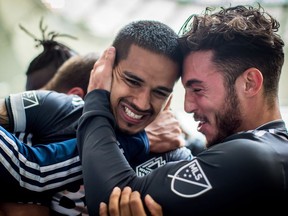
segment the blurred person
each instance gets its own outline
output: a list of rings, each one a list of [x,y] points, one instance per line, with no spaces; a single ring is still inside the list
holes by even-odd
[[[86,93],[91,70],[92,70],[94,64],[99,56],[95,51],[84,55],[76,55],[71,57],[62,64],[52,78],[42,89],[45,90],[51,90],[72,95],[77,95],[83,99]],[[66,190],[55,194],[52,198],[52,203],[49,215],[63,214],[61,215],[70,215],[87,214],[87,210],[85,208],[85,204],[82,200],[86,199],[85,198],[83,187],[80,187],[78,191],[73,190],[72,192]],[[43,206],[36,204],[2,203],[0,208],[5,209],[6,214],[16,215],[16,213],[21,214],[24,212],[29,216],[38,209],[40,213],[49,212],[48,207]],[[16,132],[18,138],[28,138],[24,141],[27,143],[33,144],[41,142],[42,140],[35,139],[32,141],[33,137],[33,133],[24,133]],[[57,130],[62,131],[64,124],[70,125],[69,121],[62,121],[61,128],[50,125],[52,130],[54,131],[51,139],[51,142],[57,133]],[[45,138],[47,135],[36,132],[35,131],[37,137]],[[81,112],[73,114],[78,118],[80,113]],[[50,101],[50,104],[42,106],[49,106],[55,101]],[[30,121],[27,116],[26,121]],[[73,117],[70,121],[75,120]],[[56,123],[58,119],[54,119]],[[62,117],[65,117],[64,113]],[[80,100],[75,97],[75,99]],[[48,111],[44,108],[45,111]]]
[[[75,55],[75,53],[71,51],[68,47],[58,42],[54,41],[41,41],[41,45],[43,46],[43,52],[41,53],[31,61],[26,72],[26,79],[25,90],[36,90],[41,88],[53,77],[57,70],[66,60]]]
[[[46,33],[48,27],[43,25],[43,19],[42,17],[39,24],[40,32],[41,30],[42,39],[39,39],[31,33],[25,28],[21,25],[19,25],[21,29],[34,39],[37,42],[36,47],[43,46],[43,51],[39,54],[30,62],[26,72],[26,79],[25,90],[34,90],[42,88],[54,75],[60,66],[67,60],[71,57],[78,54],[77,52],[66,45],[55,40],[56,38],[63,37],[67,37],[71,38],[76,39],[75,37],[65,34],[61,34],[53,31]]]
[[[40,89],[51,90],[62,93],[71,94],[77,95],[83,99],[86,94],[91,70],[92,70],[95,63],[99,57],[98,53],[92,52],[85,55],[77,55],[72,57],[63,63],[55,74],[48,83]]]
[[[7,133],[2,128],[3,137],[9,137],[17,148],[12,151],[20,151],[21,157],[27,157],[27,163],[20,160],[21,169],[25,170],[27,165],[31,162],[48,166],[50,174],[49,179],[51,179],[53,172],[57,172],[60,167],[53,166],[51,155],[58,155],[53,163],[62,165],[65,160],[74,158],[73,164],[68,164],[60,168],[66,170],[61,177],[61,182],[58,182],[58,177],[53,178],[53,185],[49,185],[51,182],[46,182],[44,170],[33,166],[35,178],[43,175],[40,182],[32,177],[29,181],[23,172],[19,176],[14,166],[0,167],[2,175],[8,169],[14,171],[22,187],[21,192],[21,196],[17,198],[13,196],[14,191],[18,191],[18,184],[15,179],[3,178],[4,184],[11,183],[15,187],[9,196],[12,200],[17,199],[22,201],[31,199],[31,193],[34,201],[49,198],[54,191],[58,191],[67,185],[68,181],[72,184],[74,180],[78,182],[74,185],[79,185],[80,179],[80,170],[75,139],[73,139],[73,133],[77,124],[73,121],[78,118],[70,113],[76,112],[82,114],[81,105],[81,100],[74,95],[67,96],[53,92],[41,90],[43,91],[30,91],[19,94],[12,95],[6,99],[7,110],[10,115],[10,123],[4,122],[8,128],[14,132],[27,131],[33,133],[34,143],[45,143],[45,145],[37,144],[32,147],[28,147],[18,142],[15,138]],[[164,79],[157,79],[160,85],[150,90],[154,94],[161,99],[156,100],[164,109],[169,107],[169,96],[175,83],[180,76],[181,60],[181,55],[177,40],[177,34],[167,26],[155,21],[140,21],[126,26],[119,34],[115,41],[121,50],[121,42],[125,43],[122,48],[123,53],[119,53],[119,62],[125,62],[127,69],[135,71],[153,71],[166,78]],[[140,175],[144,175],[169,161],[192,158],[190,150],[183,147],[178,148],[173,151],[162,153],[149,153],[149,143],[144,129],[152,120],[156,118],[160,110],[159,110],[144,123],[139,132],[131,131],[132,134],[128,136],[119,130],[119,146],[125,155]],[[137,82],[136,77],[130,77],[129,72],[123,80],[127,84],[133,85]],[[23,109],[26,117],[26,123],[21,122],[15,124],[15,116],[20,117]],[[164,63],[165,66],[156,64],[152,65],[147,64],[151,58]],[[49,100],[62,104],[67,109],[59,109],[59,106],[49,102]],[[130,151],[138,153],[137,157],[129,158]],[[152,39],[144,39],[142,33],[150,34]],[[121,146],[122,141],[125,143],[130,140],[133,140],[129,146]],[[73,140],[64,141],[60,143],[47,144],[70,138]],[[154,38],[158,35],[161,39],[156,44]],[[19,158],[10,155],[13,161],[18,161]],[[13,110],[13,104],[22,105]],[[118,90],[124,87],[120,85],[114,87]],[[63,124],[66,120],[71,122],[71,125]],[[44,110],[45,104],[49,104],[48,108]],[[7,142],[3,149],[10,146]],[[30,115],[33,121],[27,121]],[[48,193],[39,193],[49,189]],[[76,111],[72,107],[78,105]],[[126,34],[130,34],[129,41]],[[133,33],[141,30],[139,34]],[[45,159],[49,159],[48,163],[44,161]],[[45,116],[45,118],[39,118],[39,116]],[[6,187],[6,191],[12,188]],[[169,46],[165,47],[168,41]],[[45,115],[48,111],[50,115]],[[64,154],[60,152],[68,151]],[[5,195],[5,190],[1,192]],[[39,191],[35,193],[29,191]],[[133,58],[129,57],[132,53]],[[30,176],[32,171],[29,169]],[[74,179],[70,176],[75,175]],[[165,88],[160,84],[164,84]],[[72,116],[74,120],[71,121]]]
[[[84,112],[80,119],[77,134],[89,215],[98,215],[99,207],[102,215],[130,215],[137,210],[139,216],[142,209],[146,210],[145,215],[153,212],[153,215],[193,215],[224,215],[243,214],[261,215],[271,211],[276,215],[287,214],[288,191],[286,186],[288,177],[288,132],[279,110],[278,89],[281,70],[284,62],[283,41],[278,34],[279,23],[260,6],[256,7],[239,5],[234,7],[222,8],[214,12],[208,7],[202,15],[192,15],[183,27],[183,35],[179,38],[184,56],[182,82],[185,89],[185,111],[194,114],[194,120],[199,121],[198,130],[205,135],[207,142],[207,149],[198,154],[192,161],[184,160],[167,164],[142,177],[138,177],[123,156],[115,141],[114,126],[117,121],[113,116],[114,111],[110,110],[109,95],[113,95],[114,77],[117,70],[114,66],[115,50],[111,47],[99,58],[90,77],[88,93],[85,99]],[[139,192],[147,206],[129,206],[129,201],[139,204]],[[115,186],[125,190],[121,193],[126,194],[119,200],[119,189],[112,190]],[[102,105],[92,106],[101,100]],[[103,202],[109,204],[108,209]],[[110,85],[107,80],[113,81]],[[149,109],[148,104],[144,109]],[[101,179],[97,174],[101,173]]]
[[[82,98],[86,95],[90,73],[94,64],[99,57],[97,53],[89,53],[85,55],[76,55],[71,57],[62,64],[52,78],[42,89],[51,90],[69,94],[77,95]],[[43,118],[43,124],[49,126],[40,131],[39,120],[36,119],[40,117],[34,111],[30,115],[26,116],[27,128],[26,132],[20,130],[14,134],[25,142],[31,145],[43,142],[51,142],[54,140],[64,140],[68,134],[70,134],[67,138],[75,137],[75,129],[73,128],[68,129],[74,121],[75,121],[80,117],[81,111],[75,112],[66,120],[60,119],[68,116],[68,110],[72,112],[72,110],[83,105],[83,100],[73,96],[74,103],[80,103],[76,106],[75,104],[65,112],[57,113],[61,116],[55,118],[55,115],[50,112],[51,116],[54,116],[53,122],[47,125],[47,119]],[[13,203],[1,203],[0,208],[4,211],[6,215],[11,215],[15,216],[20,215],[41,215],[51,215],[59,214],[68,215],[72,214],[77,215],[82,212],[83,214],[87,212],[85,208],[79,208],[79,202],[81,205],[81,199],[84,199],[84,192],[81,186],[80,190],[71,192],[67,191],[60,192],[53,196],[51,211],[49,210],[48,205]],[[38,99],[31,97],[33,92],[25,92],[23,95],[23,102],[30,100],[36,102]],[[45,112],[49,111],[44,107],[52,108],[51,104],[62,104],[52,100],[48,100],[48,103],[43,103],[42,108]],[[22,120],[15,118],[14,120],[10,119],[13,124],[20,125]],[[31,126],[28,126],[29,121],[33,123],[34,119],[38,122],[38,125],[31,124]],[[57,134],[62,134],[64,129],[66,131],[61,138],[57,138]],[[24,109],[23,112],[18,112],[17,117],[25,114]],[[55,106],[55,111],[59,110],[59,106]],[[47,200],[48,203],[51,198],[50,196]],[[85,206],[85,205],[82,200],[82,205]],[[12,97],[16,97],[15,93]],[[16,99],[14,103],[18,103]],[[42,116],[46,115],[44,112]],[[31,131],[35,131],[32,134]],[[61,121],[62,123],[58,126]],[[70,207],[71,205],[75,208]]]

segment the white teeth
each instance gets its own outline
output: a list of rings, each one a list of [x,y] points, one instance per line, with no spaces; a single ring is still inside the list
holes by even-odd
[[[135,119],[139,119],[142,118],[143,115],[138,115],[132,112],[129,108],[125,107],[125,113],[130,117]]]

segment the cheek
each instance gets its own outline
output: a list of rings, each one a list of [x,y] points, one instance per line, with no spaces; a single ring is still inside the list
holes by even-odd
[[[119,102],[121,99],[129,96],[129,90],[126,85],[121,84],[116,82],[115,81],[112,85],[111,91],[110,94],[110,99],[111,109],[113,110],[114,114],[116,114],[115,111]]]
[[[111,97],[114,101],[122,95],[124,93],[122,93],[124,89],[124,86],[120,83],[116,81],[115,83],[115,80],[112,84],[111,91]]]

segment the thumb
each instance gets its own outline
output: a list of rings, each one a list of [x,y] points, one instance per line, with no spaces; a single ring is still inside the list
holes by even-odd
[[[170,108],[171,103],[173,95],[171,94],[166,104],[164,109],[162,110],[169,110]]]

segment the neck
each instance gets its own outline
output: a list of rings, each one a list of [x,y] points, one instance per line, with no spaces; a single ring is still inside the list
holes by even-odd
[[[242,131],[252,130],[260,126],[269,122],[277,120],[282,119],[282,118],[278,102],[276,99],[273,104],[268,105],[268,103],[254,103],[252,107],[250,103],[250,106],[246,108],[251,110],[246,112],[246,116],[244,112],[243,115],[244,113],[244,118],[243,123],[240,129]],[[265,104],[264,106],[262,105]]]

